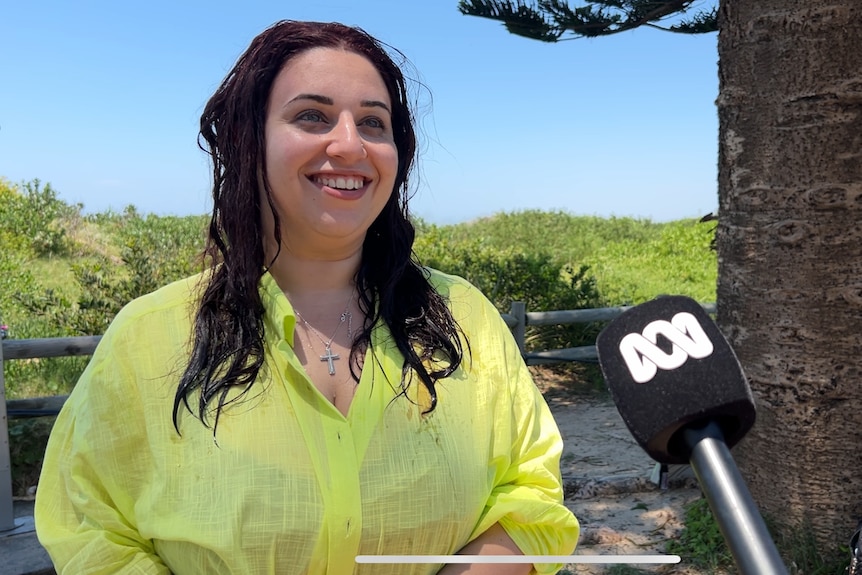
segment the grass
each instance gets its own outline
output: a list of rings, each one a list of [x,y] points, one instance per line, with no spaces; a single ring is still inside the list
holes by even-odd
[[[837,545],[832,551],[821,552],[814,537],[813,532],[809,525],[805,524],[795,529],[782,529],[783,536],[776,543],[783,557],[787,558],[792,573],[802,575],[845,575],[850,562],[849,545]],[[775,522],[767,520],[769,526]]]
[[[707,500],[702,498],[694,501],[686,507],[684,518],[685,527],[677,539],[669,541],[666,549],[667,553],[682,556],[688,564],[711,573],[721,570],[729,570],[733,565],[733,559],[710,509]]]
[[[712,222],[700,223],[694,218],[659,224],[645,219],[578,216],[558,211],[548,212],[529,210],[519,212],[503,213],[470,222],[433,229],[443,239],[465,242],[495,250],[518,248],[530,253],[547,252],[560,261],[588,265],[597,282],[599,291],[611,305],[642,303],[660,294],[681,294],[705,302],[715,301],[715,287],[717,279],[717,261],[715,253],[711,248],[714,226]],[[420,227],[420,234],[428,230],[429,226]]]
[[[610,565],[605,572],[608,575],[653,575],[655,571],[650,571],[642,569],[629,565],[620,564],[618,565]],[[575,575],[569,569],[563,569],[557,573],[559,575]]]
[[[52,257],[50,258],[36,258],[28,261],[27,266],[33,276],[39,278],[41,285],[46,289],[51,289],[76,297],[78,292],[78,288],[71,267],[72,259],[68,257]]]
[[[74,356],[72,357],[38,358],[21,360],[5,363],[4,367],[6,383],[6,391],[7,399],[18,399],[69,394],[89,360],[87,356]]]
[[[607,575],[652,575],[653,571],[648,571],[628,565],[613,565],[608,568]]]
[[[685,527],[678,538],[669,542],[665,552],[682,556],[687,563],[707,573],[735,573],[734,560],[709,507],[707,500],[702,498],[694,501],[686,509],[684,519]],[[845,575],[850,561],[848,545],[837,545],[833,551],[824,553],[819,550],[811,528],[805,524],[794,529],[784,529],[780,531],[785,534],[775,542],[780,554],[792,575]],[[771,534],[779,531],[774,528],[775,522],[765,518]]]

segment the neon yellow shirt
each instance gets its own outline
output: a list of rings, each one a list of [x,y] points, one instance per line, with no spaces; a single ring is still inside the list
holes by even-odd
[[[170,418],[177,382],[187,360],[197,281],[193,278],[169,285],[128,305],[117,315],[59,416],[48,444],[34,511],[38,536],[61,574],[351,574],[436,574],[441,565],[357,565],[356,555],[450,555],[498,521],[526,556],[571,554],[579,534],[579,523],[563,504],[559,465],[562,441],[554,421],[498,312],[477,290],[461,279],[432,271],[432,283],[446,297],[470,344],[461,369],[437,384],[438,404],[432,413],[422,416],[430,397],[416,377],[408,392],[410,400],[397,396],[403,361],[384,325],[375,328],[354,399],[345,418],[312,384],[292,350],[295,316],[287,298],[268,273],[259,286],[266,310],[266,367],[249,393],[222,413],[216,436],[183,408],[179,435]],[[561,565],[536,564],[536,573],[554,573]]]

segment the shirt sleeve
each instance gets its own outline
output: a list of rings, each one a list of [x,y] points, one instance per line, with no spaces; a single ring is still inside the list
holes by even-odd
[[[496,416],[495,441],[507,446],[507,453],[489,463],[494,476],[494,486],[480,520],[471,537],[473,539],[496,523],[500,524],[525,555],[568,555],[574,552],[581,528],[576,518],[563,502],[563,490],[559,464],[562,451],[562,438],[548,406],[534,382],[507,326],[493,306],[488,302],[485,321],[500,334],[492,338],[500,344],[498,363],[503,365],[503,377],[507,378],[508,396],[504,406],[510,410],[511,424],[503,424],[501,413]],[[534,564],[534,573],[545,574],[558,572],[562,564]]]
[[[143,410],[133,382],[134,373],[122,358],[128,358],[131,345],[123,335],[129,333],[119,316],[104,337],[57,419],[47,447],[36,498],[35,515],[38,538],[50,555],[58,574],[75,574],[166,575],[171,573],[155,552],[152,541],[141,536],[136,527],[135,501],[150,469]]]

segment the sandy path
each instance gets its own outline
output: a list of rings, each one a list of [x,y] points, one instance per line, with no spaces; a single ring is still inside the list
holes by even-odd
[[[545,394],[564,439],[564,450],[561,462],[561,470],[566,488],[566,504],[580,520],[582,532],[577,553],[585,555],[636,555],[663,554],[666,541],[677,536],[682,527],[685,504],[702,496],[689,468],[676,469],[669,489],[663,490],[649,480],[655,464],[635,442],[612,402],[594,398],[575,398]],[[679,565],[633,565],[646,572],[688,574],[700,573],[686,565],[684,556]],[[598,565],[570,564],[565,567],[574,574],[605,574],[609,568]]]

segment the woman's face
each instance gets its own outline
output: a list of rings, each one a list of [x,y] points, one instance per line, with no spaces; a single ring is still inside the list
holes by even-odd
[[[281,223],[282,239],[287,249],[314,257],[342,257],[361,247],[365,234],[392,194],[398,165],[398,153],[394,142],[391,121],[391,104],[387,89],[379,73],[369,60],[355,53],[333,48],[315,48],[297,55],[286,64],[275,78],[269,98],[265,127],[267,176]],[[264,227],[271,237],[272,227],[271,217],[263,202]]]

